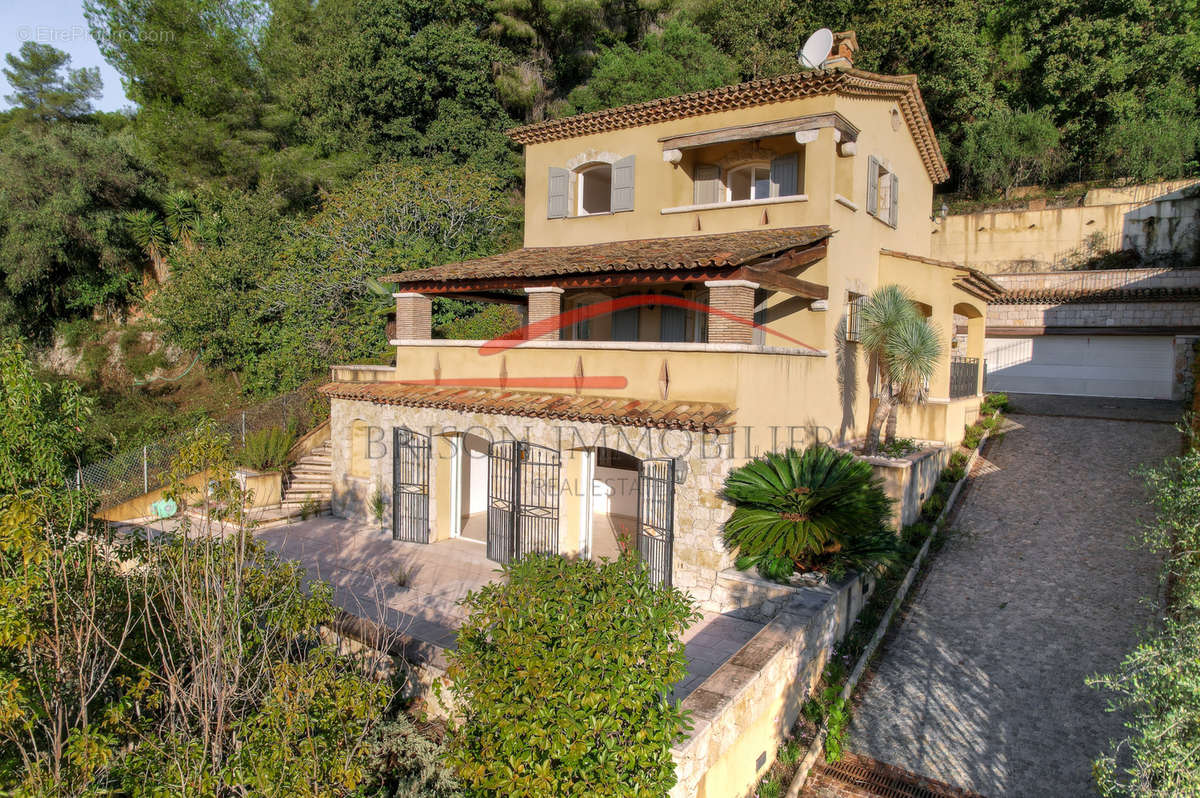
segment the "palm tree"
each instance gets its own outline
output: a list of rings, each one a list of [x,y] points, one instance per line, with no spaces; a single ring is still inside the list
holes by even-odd
[[[860,340],[872,361],[879,379],[880,393],[867,435],[867,453],[875,453],[878,448],[882,431],[898,405],[923,402],[927,398],[928,384],[944,349],[936,328],[920,315],[913,301],[903,289],[893,284],[878,288],[865,300],[860,310]]]
[[[732,472],[726,480],[724,495],[736,508],[724,526],[725,542],[738,551],[738,568],[756,567],[767,578],[784,580],[797,568],[826,566],[833,570],[867,567],[872,562],[889,562],[897,552],[896,538],[889,528],[892,504],[870,464],[846,452],[815,444],[802,452],[794,449],[761,457]]]
[[[166,218],[166,226],[173,240],[183,245],[186,250],[191,251],[195,245],[197,226],[200,216],[193,198],[187,193],[183,191],[174,191],[167,195],[163,202]]]
[[[126,211],[121,217],[135,244],[150,258],[155,278],[159,284],[163,284],[167,278],[165,251],[169,243],[165,226],[161,218],[153,211],[146,209]]]

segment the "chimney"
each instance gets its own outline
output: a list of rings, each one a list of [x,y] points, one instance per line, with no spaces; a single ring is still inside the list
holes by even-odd
[[[822,64],[822,68],[852,67],[854,54],[858,51],[859,47],[856,36],[855,31],[844,31],[833,34],[833,46],[830,54]]]

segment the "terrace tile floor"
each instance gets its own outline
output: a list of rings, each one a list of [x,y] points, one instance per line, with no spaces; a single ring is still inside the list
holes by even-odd
[[[467,594],[500,577],[497,564],[487,559],[484,545],[462,538],[425,545],[392,540],[388,530],[332,517],[321,517],[256,532],[259,539],[282,556],[302,562],[311,578],[325,580],[335,588],[334,601],[348,612],[383,623],[412,637],[446,648],[454,648],[457,628],[465,618],[459,603]],[[763,626],[759,623],[716,613],[708,613],[684,634],[689,669],[688,676],[676,686],[676,696],[682,699],[733,655]],[[402,572],[408,577],[402,587],[397,575]]]

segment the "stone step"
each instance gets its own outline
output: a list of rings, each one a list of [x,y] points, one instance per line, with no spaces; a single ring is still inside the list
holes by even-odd
[[[303,500],[309,497],[314,497],[330,499],[332,491],[328,488],[322,489],[308,489],[288,490],[284,491],[283,498],[284,501],[294,499]]]

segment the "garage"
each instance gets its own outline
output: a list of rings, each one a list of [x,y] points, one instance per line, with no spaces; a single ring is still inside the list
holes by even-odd
[[[988,337],[985,343],[985,390],[1019,393],[1166,399],[1171,398],[1174,375],[1174,340],[1172,336],[1043,335],[1031,337]]]

